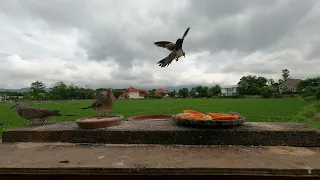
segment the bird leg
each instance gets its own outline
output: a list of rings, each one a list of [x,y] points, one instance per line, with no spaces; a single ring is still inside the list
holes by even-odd
[[[31,125],[32,126],[34,126],[39,124],[39,120],[42,120],[40,119],[33,119]]]
[[[100,112],[98,112],[97,120],[98,119],[102,119],[101,115],[100,117]]]
[[[104,117],[108,117],[107,116],[108,111],[105,111],[104,113]]]
[[[41,125],[44,124],[44,123],[46,119],[42,119]]]

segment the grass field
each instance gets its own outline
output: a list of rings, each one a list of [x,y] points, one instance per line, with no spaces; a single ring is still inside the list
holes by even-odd
[[[121,100],[117,101],[115,106],[111,113],[112,114],[120,114],[127,118],[134,115],[154,113],[173,114],[182,112],[185,109],[191,109],[203,112],[223,112],[234,111],[239,112],[245,116],[248,121],[259,122],[257,121],[274,122],[283,122],[292,121],[291,117],[296,114],[304,107],[310,103],[298,98],[284,98],[280,99],[172,99],[150,100]],[[43,107],[61,110],[62,113],[76,114],[79,116],[73,117],[60,117],[52,118],[48,121],[72,121],[80,117],[96,115],[92,109],[86,110],[80,109],[91,104],[92,100],[89,101],[80,101],[58,102],[49,102],[37,103],[37,107]],[[3,124],[0,128],[0,132],[5,129],[23,126],[26,122],[16,113],[15,109],[9,109],[12,105],[8,103],[0,103],[0,122]],[[320,127],[319,122],[307,122],[314,127]],[[25,103],[25,105],[29,105],[29,103]]]

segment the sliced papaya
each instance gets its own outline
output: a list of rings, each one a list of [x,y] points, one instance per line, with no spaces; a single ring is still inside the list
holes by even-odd
[[[216,116],[212,118],[215,120],[236,120],[240,118],[237,116],[226,115],[222,115],[220,116]]]
[[[184,113],[199,114],[205,114],[194,110],[183,110]]]
[[[194,118],[194,115],[190,113],[180,113],[179,115],[178,113],[178,118],[186,119],[190,119]]]
[[[208,112],[205,114],[212,116],[210,117],[215,116],[227,115],[228,114],[222,113],[218,113]]]
[[[196,120],[203,120],[201,119],[205,116],[198,115],[194,115],[193,119]]]

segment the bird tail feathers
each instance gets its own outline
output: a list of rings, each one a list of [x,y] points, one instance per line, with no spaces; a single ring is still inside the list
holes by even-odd
[[[164,60],[160,60],[157,64],[159,64],[159,66],[164,67],[166,66],[165,60],[167,59],[162,59]]]

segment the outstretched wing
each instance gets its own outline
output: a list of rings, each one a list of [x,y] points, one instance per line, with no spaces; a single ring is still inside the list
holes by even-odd
[[[159,42],[155,42],[154,44],[159,47],[166,48],[171,51],[173,51],[175,48],[175,44],[171,42],[167,41],[157,41]]]
[[[176,50],[182,49],[182,46],[184,39],[179,39],[181,38],[177,39],[175,49]]]
[[[158,62],[157,65],[158,63],[160,67],[165,67],[170,65],[168,64],[172,64],[170,63],[175,59],[176,55],[176,51],[172,51],[168,56]]]
[[[176,43],[175,50],[182,49],[182,44],[183,46],[184,39],[188,33],[190,28],[191,27],[187,28],[187,29],[184,34],[182,38],[180,39],[181,38],[177,39]]]
[[[189,31],[190,27],[188,27],[183,35],[182,39],[184,39],[187,35]]]

